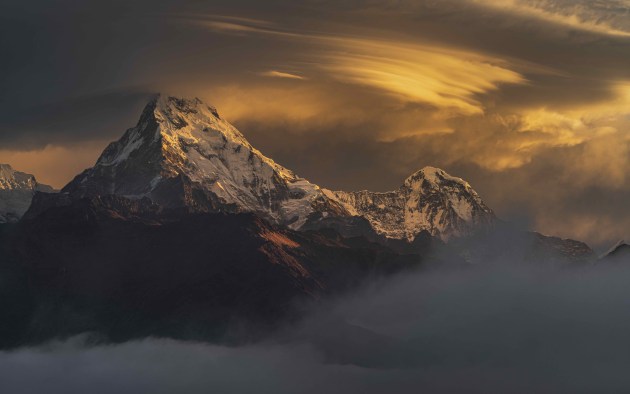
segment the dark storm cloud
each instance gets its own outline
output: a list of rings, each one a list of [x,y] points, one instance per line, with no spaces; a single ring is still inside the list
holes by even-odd
[[[0,145],[4,149],[36,149],[51,143],[62,145],[75,145],[87,141],[117,139],[121,132],[135,123],[142,109],[151,96],[150,92],[137,91],[105,93],[91,96],[70,98],[60,101],[21,108],[12,108],[11,112],[5,114],[3,127],[0,131]]]
[[[26,5],[16,2],[5,3],[2,15],[2,48],[5,60],[0,67],[3,78],[1,119],[29,118],[26,109],[42,104],[134,86],[150,86],[156,90],[190,84],[207,91],[227,80],[245,86],[260,73],[288,63],[301,61],[304,43],[266,37],[245,37],[227,34],[219,35],[201,31],[190,23],[191,19],[227,15],[236,16],[229,23],[248,26],[248,19],[266,20],[278,29],[297,29],[325,34],[342,33],[357,37],[386,37],[406,41],[418,40],[488,52],[517,59],[515,66],[530,64],[563,74],[561,79],[539,79],[545,90],[531,95],[530,102],[559,102],[569,106],[573,100],[590,100],[607,97],[609,85],[592,74],[604,74],[608,82],[629,77],[627,42],[611,37],[584,34],[588,40],[552,36],[540,32],[532,37],[527,27],[541,25],[531,21],[524,27],[518,25],[519,18],[506,18],[500,10],[490,13],[481,11],[477,2],[366,2],[349,2],[336,6],[331,2],[266,2],[265,6],[249,1],[200,3],[192,1],[82,2],[69,0]],[[7,138],[20,133],[38,133],[42,130],[22,130],[19,123],[11,123],[1,131]],[[512,100],[526,100],[528,89],[516,89],[514,94],[501,97],[501,105],[510,105]],[[49,138],[23,138],[30,141],[37,139],[41,144],[56,142],[56,132],[45,131]],[[86,127],[103,118],[95,116],[84,121]],[[545,78],[534,72],[527,79]],[[499,19],[508,22],[496,25]]]
[[[30,149],[48,144],[62,144],[74,136],[79,140],[90,139],[115,138],[130,124],[127,114],[138,106],[123,101],[130,92],[153,92],[165,89],[177,91],[180,84],[196,86],[197,93],[208,91],[219,81],[230,79],[246,84],[248,80],[260,78],[258,65],[273,64],[277,51],[271,42],[243,42],[241,38],[208,34],[188,22],[191,15],[210,15],[219,16],[223,13],[243,14],[242,9],[254,15],[280,2],[270,2],[264,7],[254,1],[215,1],[203,4],[195,1],[83,1],[64,0],[55,2],[43,1],[26,3],[10,1],[3,3],[0,15],[0,43],[4,59],[0,66],[2,88],[0,92],[0,142],[3,147]],[[108,123],[119,124],[119,130],[103,134],[97,124]],[[290,44],[281,50],[291,50]],[[251,19],[235,18],[241,21]]]
[[[0,374],[3,390],[13,393],[31,393],[45,391],[51,393],[120,393],[149,392],[312,393],[416,393],[420,391],[435,393],[603,393],[626,392],[630,386],[627,369],[630,365],[628,330],[630,326],[627,310],[630,294],[627,285],[630,275],[626,266],[560,272],[511,266],[503,262],[494,266],[465,271],[410,274],[374,284],[361,291],[316,308],[303,323],[284,329],[267,342],[236,347],[154,340],[107,346],[84,346],[80,340],[0,353]]]

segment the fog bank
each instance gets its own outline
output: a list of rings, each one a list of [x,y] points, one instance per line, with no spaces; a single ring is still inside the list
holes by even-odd
[[[508,268],[502,265],[463,271],[407,274],[369,286],[358,292],[319,306],[301,324],[286,328],[264,343],[233,347],[155,339],[110,346],[87,346],[82,338],[40,347],[0,353],[0,385],[6,393],[31,393],[45,391],[51,393],[135,393],[139,392],[304,393],[416,393],[420,390],[436,393],[535,393],[627,392],[630,388],[630,338],[630,286],[630,271],[624,267],[555,271]]]

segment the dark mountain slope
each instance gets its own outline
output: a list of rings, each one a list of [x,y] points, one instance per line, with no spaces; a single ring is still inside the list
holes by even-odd
[[[277,228],[251,214],[191,214],[165,210],[147,200],[129,200],[115,195],[67,201],[35,215],[33,211],[4,237],[4,260],[15,262],[10,273],[28,278],[28,286],[22,286],[13,298],[21,298],[23,304],[34,303],[36,308],[32,314],[24,336],[15,340],[36,341],[94,331],[108,340],[120,341],[136,337],[159,336],[187,339],[215,340],[229,336],[240,340],[254,332],[261,333],[284,320],[298,317],[296,305],[357,286],[369,276],[380,276],[418,267],[421,259],[418,255],[403,255],[359,237],[346,240],[333,231],[315,232],[296,232]]]

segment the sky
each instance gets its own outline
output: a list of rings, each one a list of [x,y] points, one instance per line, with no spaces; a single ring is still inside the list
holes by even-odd
[[[407,176],[427,165],[439,167],[470,182],[499,217],[545,234],[584,240],[596,248],[603,248],[621,238],[630,239],[630,99],[630,0],[272,0],[264,2],[249,0],[30,1],[2,0],[0,10],[0,161],[34,174],[42,182],[60,187],[95,162],[103,148],[135,124],[149,95],[156,92],[198,97],[218,108],[220,115],[235,124],[258,150],[313,182],[331,189],[387,191],[399,187]]]

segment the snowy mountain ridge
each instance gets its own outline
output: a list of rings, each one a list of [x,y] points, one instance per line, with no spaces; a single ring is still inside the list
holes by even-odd
[[[14,170],[9,164],[0,164],[0,223],[15,222],[26,212],[36,191],[53,192],[53,188],[47,185],[38,183],[33,175]]]
[[[220,117],[216,109],[197,99],[186,99],[160,94],[148,103],[136,127],[127,130],[120,140],[112,143],[106,148],[94,166],[76,177],[61,191],[74,197],[113,194],[136,198],[148,197],[163,206],[198,211],[254,212],[275,223],[294,229],[299,229],[319,218],[360,216],[368,220],[376,233],[389,238],[413,240],[416,235],[425,230],[446,240],[454,236],[462,236],[491,225],[495,220],[494,215],[468,183],[437,168],[427,167],[410,176],[398,190],[386,193],[330,191],[312,183],[273,161],[254,148],[236,128]]]
[[[14,170],[9,164],[0,164],[0,190],[29,189],[34,189],[37,183],[34,176],[30,174],[28,174]]]
[[[425,167],[407,178],[398,190],[384,193],[365,191],[356,192],[326,191],[329,197],[339,202],[353,215],[366,217],[376,232],[390,238],[413,240],[422,230],[446,240],[454,236],[470,235],[480,228],[492,226],[496,219],[491,209],[487,207],[480,197],[465,180],[448,175],[444,170],[433,167]]]

